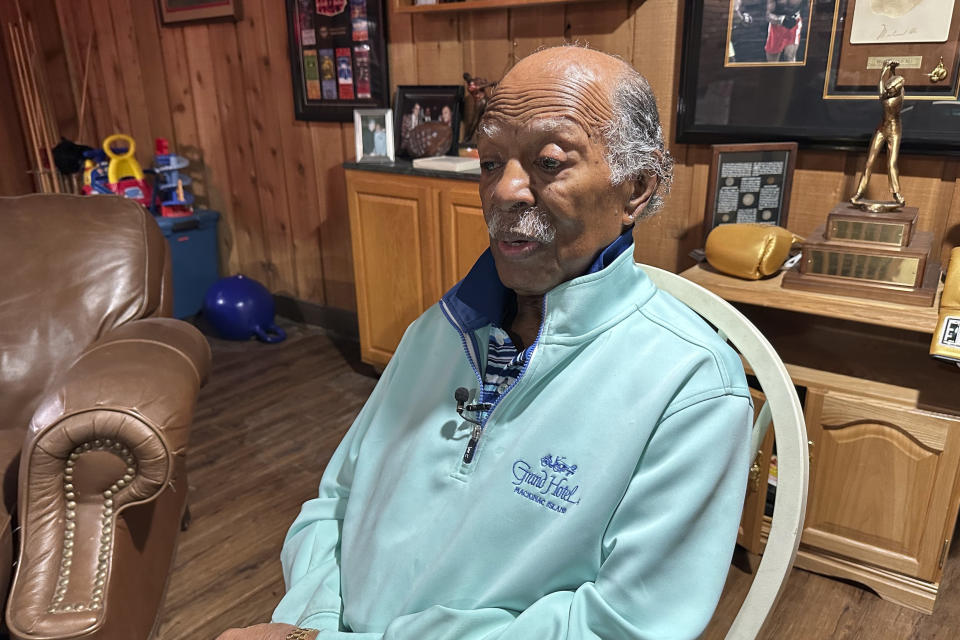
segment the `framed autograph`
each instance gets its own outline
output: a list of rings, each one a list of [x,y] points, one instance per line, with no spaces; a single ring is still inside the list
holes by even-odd
[[[770,143],[714,145],[709,177],[704,224],[704,237],[717,225],[735,223],[759,223],[786,227],[792,180],[798,144],[790,142],[786,143]]]
[[[953,0],[889,0],[885,3],[867,0],[837,0],[835,4],[828,62],[823,94],[825,99],[862,99],[876,97],[877,76],[885,61],[891,59],[899,61],[898,74],[904,78],[906,95],[913,100],[956,100],[958,93],[958,67],[960,63],[960,3]]]
[[[902,113],[903,139],[901,151],[960,155],[960,103],[957,99],[960,82],[960,0],[686,0],[676,138],[678,142],[717,144],[741,142],[795,141],[804,146],[865,151],[878,117],[878,84],[884,60],[896,59],[906,87],[906,103]]]
[[[354,109],[389,108],[389,93],[383,0],[286,0],[288,33],[296,119],[304,120],[348,122],[352,120]]]

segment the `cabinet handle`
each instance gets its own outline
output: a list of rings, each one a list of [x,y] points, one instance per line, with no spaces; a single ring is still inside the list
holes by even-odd
[[[945,539],[942,548],[938,563],[938,569],[942,569],[944,564],[948,549],[949,545],[950,539]]]
[[[808,464],[811,468],[814,464],[814,452],[815,442],[811,440],[808,440]]]
[[[760,488],[760,474],[761,470],[760,463],[762,459],[763,450],[758,450],[749,473],[751,491],[758,492]]]

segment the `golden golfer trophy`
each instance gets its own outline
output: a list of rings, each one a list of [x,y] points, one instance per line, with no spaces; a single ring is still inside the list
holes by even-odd
[[[829,293],[885,300],[921,306],[932,306],[939,279],[939,264],[929,259],[932,248],[932,233],[915,230],[919,209],[906,206],[900,188],[897,161],[902,134],[900,113],[904,97],[904,80],[896,74],[897,61],[886,61],[882,69],[878,87],[882,111],[882,119],[871,140],[867,162],[855,195],[848,202],[840,203],[828,214],[826,224],[818,227],[803,243],[799,270],[786,273],[781,286]],[[885,145],[891,201],[868,200],[864,197],[874,165]]]

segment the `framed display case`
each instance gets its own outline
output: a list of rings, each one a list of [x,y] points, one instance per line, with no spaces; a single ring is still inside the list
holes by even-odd
[[[739,223],[755,223],[775,225],[786,228],[793,172],[795,167],[797,143],[750,143],[731,145],[714,145],[711,164],[704,223],[704,237],[715,227],[722,224]]]
[[[300,120],[351,122],[355,108],[389,108],[389,93],[383,0],[286,0],[288,32],[296,118]]]
[[[678,143],[721,143],[759,141],[797,141],[802,145],[865,150],[878,118],[878,84],[884,60],[899,60],[898,73],[904,77],[906,95],[902,118],[904,135],[901,151],[960,154],[960,104],[957,99],[960,82],[960,3],[955,0],[899,0],[883,3],[866,0],[687,0],[677,124]]]

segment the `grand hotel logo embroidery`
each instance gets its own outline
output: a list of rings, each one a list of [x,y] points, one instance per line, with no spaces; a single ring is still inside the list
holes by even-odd
[[[561,514],[580,502],[579,485],[573,485],[571,479],[577,470],[577,465],[568,463],[565,457],[548,454],[540,459],[540,467],[535,467],[522,459],[515,460],[512,468],[514,493]]]

